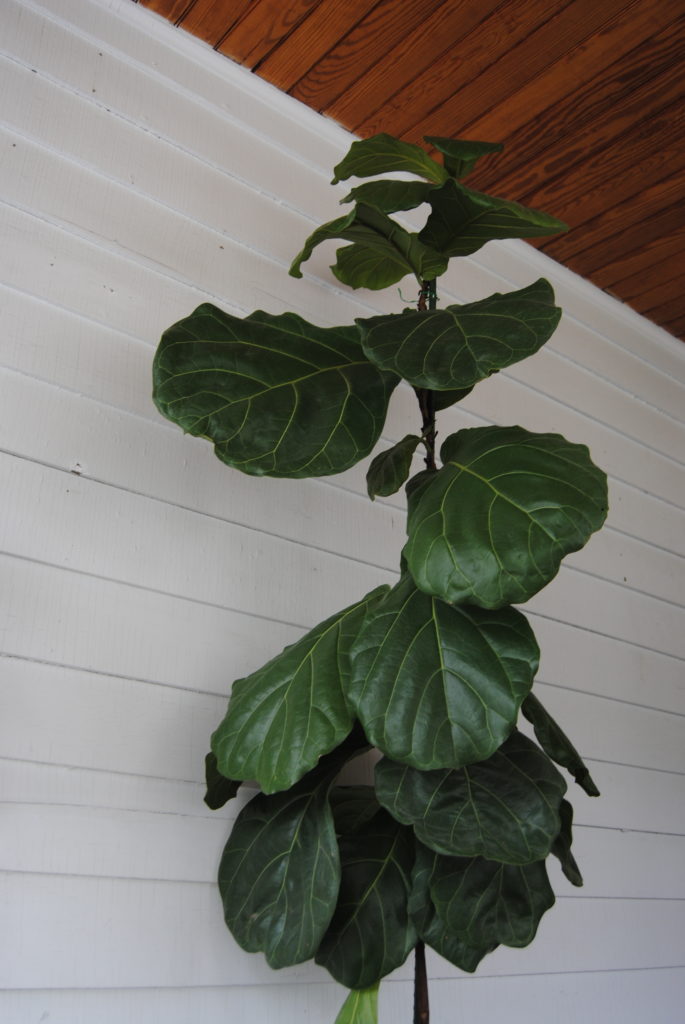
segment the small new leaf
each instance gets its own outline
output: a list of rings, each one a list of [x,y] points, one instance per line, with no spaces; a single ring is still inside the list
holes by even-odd
[[[241,320],[206,303],[164,332],[153,363],[154,400],[160,412],[187,432],[211,440],[220,460],[249,474],[294,477],[307,477],[342,472],[368,454],[379,439],[390,396],[399,378],[379,371],[364,357],[356,327],[319,328],[291,312],[276,316],[258,311]]]
[[[511,607],[492,612],[469,606],[454,607],[420,592],[408,574],[382,599],[371,608],[351,649],[352,671],[348,694],[370,742],[392,759],[421,769],[454,768],[490,757],[509,735],[516,721],[520,703],[531,688],[540,653],[526,618]]]
[[[331,268],[335,276],[343,283],[353,288],[364,287],[376,290],[392,285],[411,272],[419,281],[439,276],[447,268],[448,258],[432,250],[419,241],[417,234],[408,232],[379,209],[359,202],[347,216],[324,224],[311,234],[290,268],[291,276],[302,277],[301,264],[309,258],[317,245],[329,239],[341,238],[354,244],[337,250],[337,262]]]
[[[335,1024],[378,1024],[378,998],[379,982],[368,988],[350,992],[336,1018]]]
[[[320,757],[335,748],[351,730],[355,718],[345,696],[350,671],[349,650],[366,612],[389,588],[380,586],[356,604],[326,620],[251,675],[234,683],[226,716],[211,738],[220,772],[230,778],[258,780],[265,793],[273,793],[291,786],[316,764]]]
[[[473,169],[478,160],[484,155],[502,152],[503,144],[427,136],[423,140],[443,154],[443,161],[445,168],[452,177],[460,179],[468,175]]]
[[[428,201],[428,195],[434,186],[425,182],[410,182],[392,179],[364,183],[354,188],[342,199],[340,203],[354,202],[361,203],[375,208],[386,214],[413,209]]]
[[[418,239],[433,249],[448,256],[466,256],[476,251],[487,242],[494,239],[539,237],[558,233],[567,230],[567,225],[546,213],[524,207],[517,203],[494,197],[470,189],[451,178],[441,188],[430,191],[429,200],[432,211]]]
[[[568,801],[562,800],[560,807],[561,829],[550,851],[559,859],[563,873],[573,886],[582,887],[583,881],[579,868],[571,851],[572,837],[573,807]]]
[[[400,822],[412,826],[418,839],[429,848],[445,855],[468,857],[478,856],[511,864],[524,864],[544,859],[549,853],[561,827],[560,806],[566,787],[564,779],[536,744],[515,731],[490,758],[455,770],[423,771],[384,758],[376,766],[376,792],[381,803]]]
[[[579,786],[590,796],[597,797],[600,793],[580,755],[567,736],[537,698],[531,692],[523,703],[521,711],[533,726],[538,741],[548,756],[558,764],[567,769]]]
[[[237,794],[241,781],[227,778],[220,773],[218,769],[216,756],[211,750],[205,757],[206,792],[204,801],[211,810],[218,810]]]
[[[561,310],[555,306],[553,289],[544,278],[527,287],[507,294],[497,293],[485,299],[463,305],[453,305],[441,310],[385,315],[357,320],[365,355],[378,367],[396,373],[415,387],[437,390],[468,389],[491,374],[533,354],[551,337],[560,319]]]
[[[440,451],[444,465],[409,505],[408,528],[409,538],[403,553],[418,588],[451,603],[471,602],[485,608],[496,608],[528,600],[557,574],[563,555],[581,548],[605,520],[607,509],[607,476],[592,463],[586,446],[574,444],[555,434],[534,434],[516,426],[465,429],[447,438]]]
[[[403,439],[391,448],[374,457],[367,472],[367,489],[369,496],[372,500],[377,496],[387,496],[397,492],[407,479],[411,470],[412,459],[421,438],[415,435],[406,435]]]
[[[334,184],[354,176],[359,177],[375,176],[390,171],[407,171],[434,183],[444,182],[448,177],[447,171],[431,158],[423,148],[417,145],[406,143],[385,133],[381,133],[366,139],[354,142],[345,157],[334,167],[334,177],[330,183]]]

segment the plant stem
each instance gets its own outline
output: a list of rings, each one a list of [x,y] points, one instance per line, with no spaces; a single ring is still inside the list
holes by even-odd
[[[415,390],[422,416],[422,436],[426,451],[425,463],[427,470],[433,471],[437,469],[435,458],[435,441],[436,437],[435,418],[435,407],[434,394],[431,390],[423,388],[416,388]],[[423,280],[417,304],[417,311],[435,310],[437,301],[436,284],[434,280]]]
[[[414,1013],[414,1019],[413,1024],[429,1024],[429,1009],[428,988],[425,959],[425,949],[423,941],[419,941],[415,948]]]

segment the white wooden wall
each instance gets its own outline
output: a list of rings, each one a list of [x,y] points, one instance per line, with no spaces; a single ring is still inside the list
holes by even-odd
[[[227,1021],[332,1023],[345,992],[313,965],[276,973],[237,948],[224,928],[214,877],[234,806],[213,814],[202,803],[203,758],[233,678],[253,669],[315,622],[395,574],[404,531],[401,498],[367,502],[363,466],[337,478],[296,483],[246,478],[221,466],[206,443],[186,437],[158,416],[149,398],[151,359],[160,331],[207,299],[235,313],[292,309],[323,326],[402,306],[397,295],[349,294],[330,283],[327,253],[316,254],[300,283],[287,276],[289,261],[313,226],[338,214],[329,172],[351,142],[348,135],[127,0],[2,0],[0,7],[0,226],[0,472],[4,486],[0,524],[0,693],[2,937],[0,1019],[11,1024],[210,1024]],[[577,853],[587,884],[575,891],[555,872],[558,901],[528,950],[497,950],[471,979],[435,958],[430,962],[434,1024],[680,1022],[685,991],[685,892],[683,523],[684,361],[681,344],[522,244],[491,244],[457,269],[441,290],[442,301],[467,301],[549,276],[567,313],[545,352],[480,386],[463,405],[441,417],[440,432],[495,421],[560,432],[587,444],[611,478],[610,523],[529,606],[543,652],[538,693],[576,740],[604,795],[597,801],[575,791]],[[382,986],[382,1024],[410,1021],[411,971],[408,965]],[[416,428],[417,415],[408,389],[395,395],[384,443]]]

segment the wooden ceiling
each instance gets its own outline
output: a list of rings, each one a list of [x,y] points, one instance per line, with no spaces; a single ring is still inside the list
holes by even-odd
[[[138,0],[229,57],[361,137],[383,131],[416,143],[426,134],[504,142],[505,154],[483,159],[469,182],[471,187],[546,210],[570,224],[570,233],[538,243],[539,248],[679,337],[685,338],[684,270],[685,266],[685,123],[683,57],[685,50],[685,0],[261,0]]]

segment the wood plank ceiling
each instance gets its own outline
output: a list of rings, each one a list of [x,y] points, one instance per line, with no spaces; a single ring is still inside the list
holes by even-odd
[[[361,137],[383,131],[416,143],[426,134],[504,142],[505,154],[484,159],[468,183],[475,188],[546,210],[570,224],[570,233],[537,243],[542,250],[679,337],[685,338],[685,204],[682,199],[685,176],[685,82],[682,59],[685,48],[685,0],[299,0],[138,0],[221,52]]]

